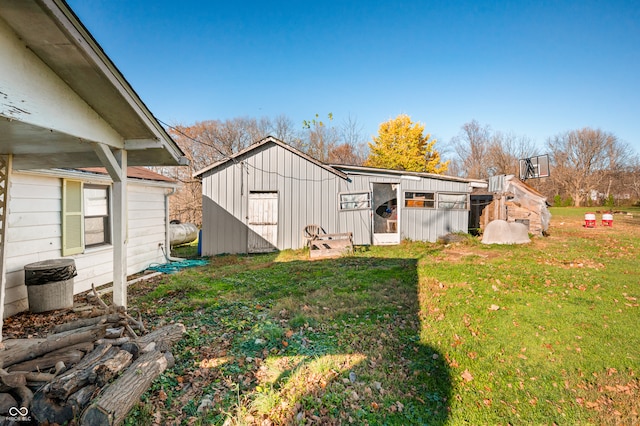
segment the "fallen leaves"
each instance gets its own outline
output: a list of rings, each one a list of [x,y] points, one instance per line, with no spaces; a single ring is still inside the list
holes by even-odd
[[[474,378],[473,376],[468,369],[464,369],[466,370],[461,374],[461,378],[466,382],[471,382]]]

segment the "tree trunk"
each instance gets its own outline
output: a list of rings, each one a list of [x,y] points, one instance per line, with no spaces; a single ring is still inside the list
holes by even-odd
[[[582,196],[581,198],[580,192],[575,192],[577,193],[573,194],[574,200],[573,199],[575,207],[581,207],[582,203]]]
[[[160,351],[153,351],[142,355],[116,380],[104,388],[101,396],[86,409],[82,417],[81,424],[96,426],[101,425],[116,425],[121,423],[134,405],[138,402],[140,397],[148,388],[154,379],[167,368],[167,359]]]

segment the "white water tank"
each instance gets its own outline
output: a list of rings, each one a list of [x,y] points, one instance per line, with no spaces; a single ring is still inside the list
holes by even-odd
[[[187,223],[170,223],[170,246],[176,246],[193,242],[198,238],[198,229],[195,224]]]

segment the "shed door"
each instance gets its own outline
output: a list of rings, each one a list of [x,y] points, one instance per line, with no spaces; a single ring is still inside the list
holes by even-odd
[[[373,205],[372,219],[373,237],[373,245],[397,244],[400,243],[398,200],[399,184],[393,183],[372,183]]]
[[[248,225],[249,229],[248,238],[248,253],[254,253],[270,252],[277,250],[277,236],[278,200],[278,196],[277,192],[250,192],[248,200]]]

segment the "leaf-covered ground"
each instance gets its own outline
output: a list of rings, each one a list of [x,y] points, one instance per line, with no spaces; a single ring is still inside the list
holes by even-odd
[[[640,396],[639,366],[640,274],[639,267],[640,219],[615,214],[613,228],[584,229],[582,210],[554,208],[550,236],[519,246],[485,246],[470,237],[452,245],[406,242],[398,246],[359,248],[353,256],[310,262],[304,251],[254,256],[223,256],[212,258],[210,265],[130,287],[131,308],[139,310],[150,327],[180,320],[188,327],[184,338],[174,349],[177,365],[163,373],[127,419],[127,424],[221,424],[232,425],[319,424],[421,425],[426,424],[640,424]]]

